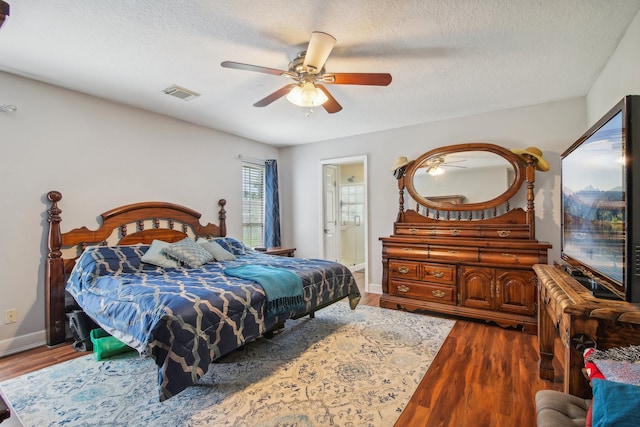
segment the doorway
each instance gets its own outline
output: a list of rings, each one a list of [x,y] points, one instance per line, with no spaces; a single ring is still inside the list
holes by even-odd
[[[360,287],[366,291],[368,286],[367,264],[368,256],[367,197],[366,156],[357,156],[322,161],[323,208],[322,223],[322,252],[325,259],[338,262],[346,266],[353,272]]]

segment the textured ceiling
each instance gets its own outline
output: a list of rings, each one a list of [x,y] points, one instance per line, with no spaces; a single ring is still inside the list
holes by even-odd
[[[0,31],[0,70],[173,117],[278,146],[307,143],[438,120],[586,95],[640,7],[640,0],[419,0],[283,1],[73,0],[9,0],[12,14]],[[251,105],[291,81],[286,77],[222,68],[219,63],[228,60],[287,70],[288,62],[306,48],[312,30],[331,33],[338,41],[326,64],[327,72],[390,72],[394,79],[388,87],[327,85],[344,110],[330,116],[319,107],[307,117],[308,109],[294,106],[283,98],[262,109]],[[173,83],[203,95],[187,102],[164,94],[163,90]],[[0,91],[0,103],[11,104],[17,101],[4,98]]]

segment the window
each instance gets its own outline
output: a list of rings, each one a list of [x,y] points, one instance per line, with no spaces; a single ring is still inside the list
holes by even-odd
[[[264,180],[265,168],[263,164],[243,162],[242,167],[243,210],[243,243],[251,247],[258,247],[263,245],[264,225],[264,217],[263,213],[264,207]]]
[[[364,186],[361,184],[349,184],[347,185],[341,185],[340,189],[341,225],[345,226],[352,225],[359,226],[363,216],[364,200]]]

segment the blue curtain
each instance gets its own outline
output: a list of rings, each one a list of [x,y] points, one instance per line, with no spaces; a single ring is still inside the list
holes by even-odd
[[[265,213],[264,236],[264,247],[276,247],[281,246],[280,211],[279,206],[278,174],[277,171],[277,164],[276,160],[265,160]]]

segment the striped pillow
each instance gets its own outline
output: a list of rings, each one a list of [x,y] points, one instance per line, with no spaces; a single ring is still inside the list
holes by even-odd
[[[195,242],[191,237],[186,237],[185,239],[171,244],[163,249],[163,252],[169,256],[178,260],[193,268],[197,268],[208,262],[213,261],[214,257],[200,245]]]
[[[231,261],[236,259],[234,254],[226,250],[219,244],[215,241],[211,241],[201,238],[196,241],[218,261]]]

